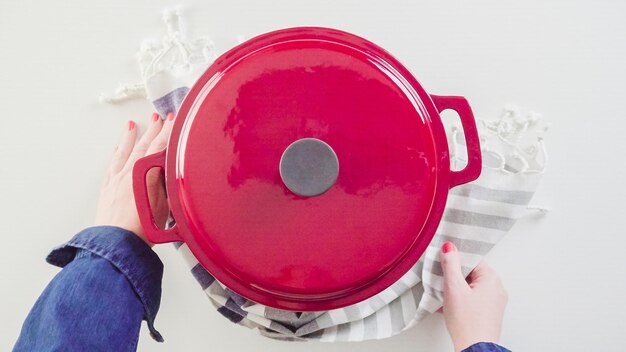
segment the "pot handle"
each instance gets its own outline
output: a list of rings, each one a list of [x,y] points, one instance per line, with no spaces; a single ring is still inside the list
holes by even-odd
[[[166,230],[159,228],[156,223],[150,205],[146,181],[146,176],[149,170],[155,167],[165,170],[166,150],[163,151],[143,157],[136,161],[133,170],[133,191],[137,210],[142,227],[148,240],[152,243],[165,243],[169,242],[182,241],[179,235],[177,224],[171,228]]]
[[[456,96],[442,96],[430,95],[439,113],[447,109],[451,109],[457,112],[460,118],[466,142],[468,161],[466,166],[462,170],[456,171],[451,171],[450,176],[450,188],[476,180],[480,175],[482,168],[482,162],[480,141],[474,117],[470,106],[464,97]]]

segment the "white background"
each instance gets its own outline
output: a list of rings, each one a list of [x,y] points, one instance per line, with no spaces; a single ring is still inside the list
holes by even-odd
[[[233,46],[237,35],[249,37],[277,28],[304,25],[319,25],[348,30],[376,42],[398,57],[431,93],[466,96],[478,117],[495,119],[504,103],[517,103],[522,109],[539,111],[554,125],[547,139],[551,162],[534,202],[554,207],[548,216],[521,221],[487,258],[502,276],[511,294],[501,342],[516,351],[617,351],[626,349],[626,241],[623,182],[626,178],[624,130],[626,126],[626,2],[620,1],[388,1],[182,1],[190,35],[211,35],[221,52]],[[119,82],[140,80],[134,55],[142,38],[159,38],[164,31],[160,10],[178,3],[166,1],[0,1],[0,9],[0,286],[0,350],[9,351],[32,304],[58,269],[43,262],[48,250],[92,223],[98,186],[108,159],[128,119],[134,118],[144,127],[152,110],[147,102],[137,101],[118,106],[100,105],[96,99],[101,92],[111,92]],[[226,321],[213,309],[170,244],[156,247],[165,265],[162,306],[156,324],[167,340],[163,345],[152,341],[142,329],[140,351],[320,351],[448,351],[452,349],[440,315],[432,316],[412,330],[389,340],[352,344],[286,343],[269,340]]]

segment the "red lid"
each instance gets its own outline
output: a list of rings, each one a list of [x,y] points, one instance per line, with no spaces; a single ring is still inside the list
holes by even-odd
[[[449,184],[449,164],[446,141],[437,111],[430,98],[403,66],[376,45],[348,33],[322,28],[293,28],[259,36],[233,49],[217,60],[194,86],[181,107],[167,151],[167,188],[180,235],[204,267],[226,286],[247,298],[266,305],[291,310],[325,310],[352,304],[376,294],[400,278],[417,260],[431,240],[443,210]]]

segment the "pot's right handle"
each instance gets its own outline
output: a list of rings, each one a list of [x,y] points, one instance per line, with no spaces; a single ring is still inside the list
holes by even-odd
[[[140,221],[147,239],[152,243],[165,243],[169,242],[182,241],[178,231],[178,226],[175,225],[171,228],[166,230],[159,228],[155,221],[150,204],[147,187],[146,178],[148,171],[155,167],[165,170],[166,150],[154,154],[143,157],[136,161],[133,170],[133,190],[136,206]]]
[[[480,175],[482,168],[482,161],[480,144],[480,140],[472,111],[467,101],[464,97],[456,96],[442,96],[430,95],[439,113],[447,109],[451,109],[457,112],[460,118],[465,137],[468,159],[467,165],[462,170],[456,171],[451,171],[450,182],[450,188],[476,180]]]

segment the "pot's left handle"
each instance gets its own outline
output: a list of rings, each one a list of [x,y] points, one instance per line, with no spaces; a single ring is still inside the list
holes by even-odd
[[[176,224],[171,228],[166,230],[159,228],[154,219],[149,200],[146,180],[146,176],[149,170],[156,167],[165,170],[166,150],[154,154],[143,157],[136,161],[133,170],[133,190],[136,206],[140,221],[147,239],[152,243],[165,243],[169,242],[182,241],[178,232],[178,227]]]
[[[451,171],[450,176],[450,188],[476,180],[480,175],[482,168],[482,162],[480,141],[474,117],[470,106],[464,97],[456,96],[440,96],[430,95],[439,113],[447,109],[451,109],[457,112],[460,118],[465,137],[468,158],[468,162],[464,169],[457,171]]]

